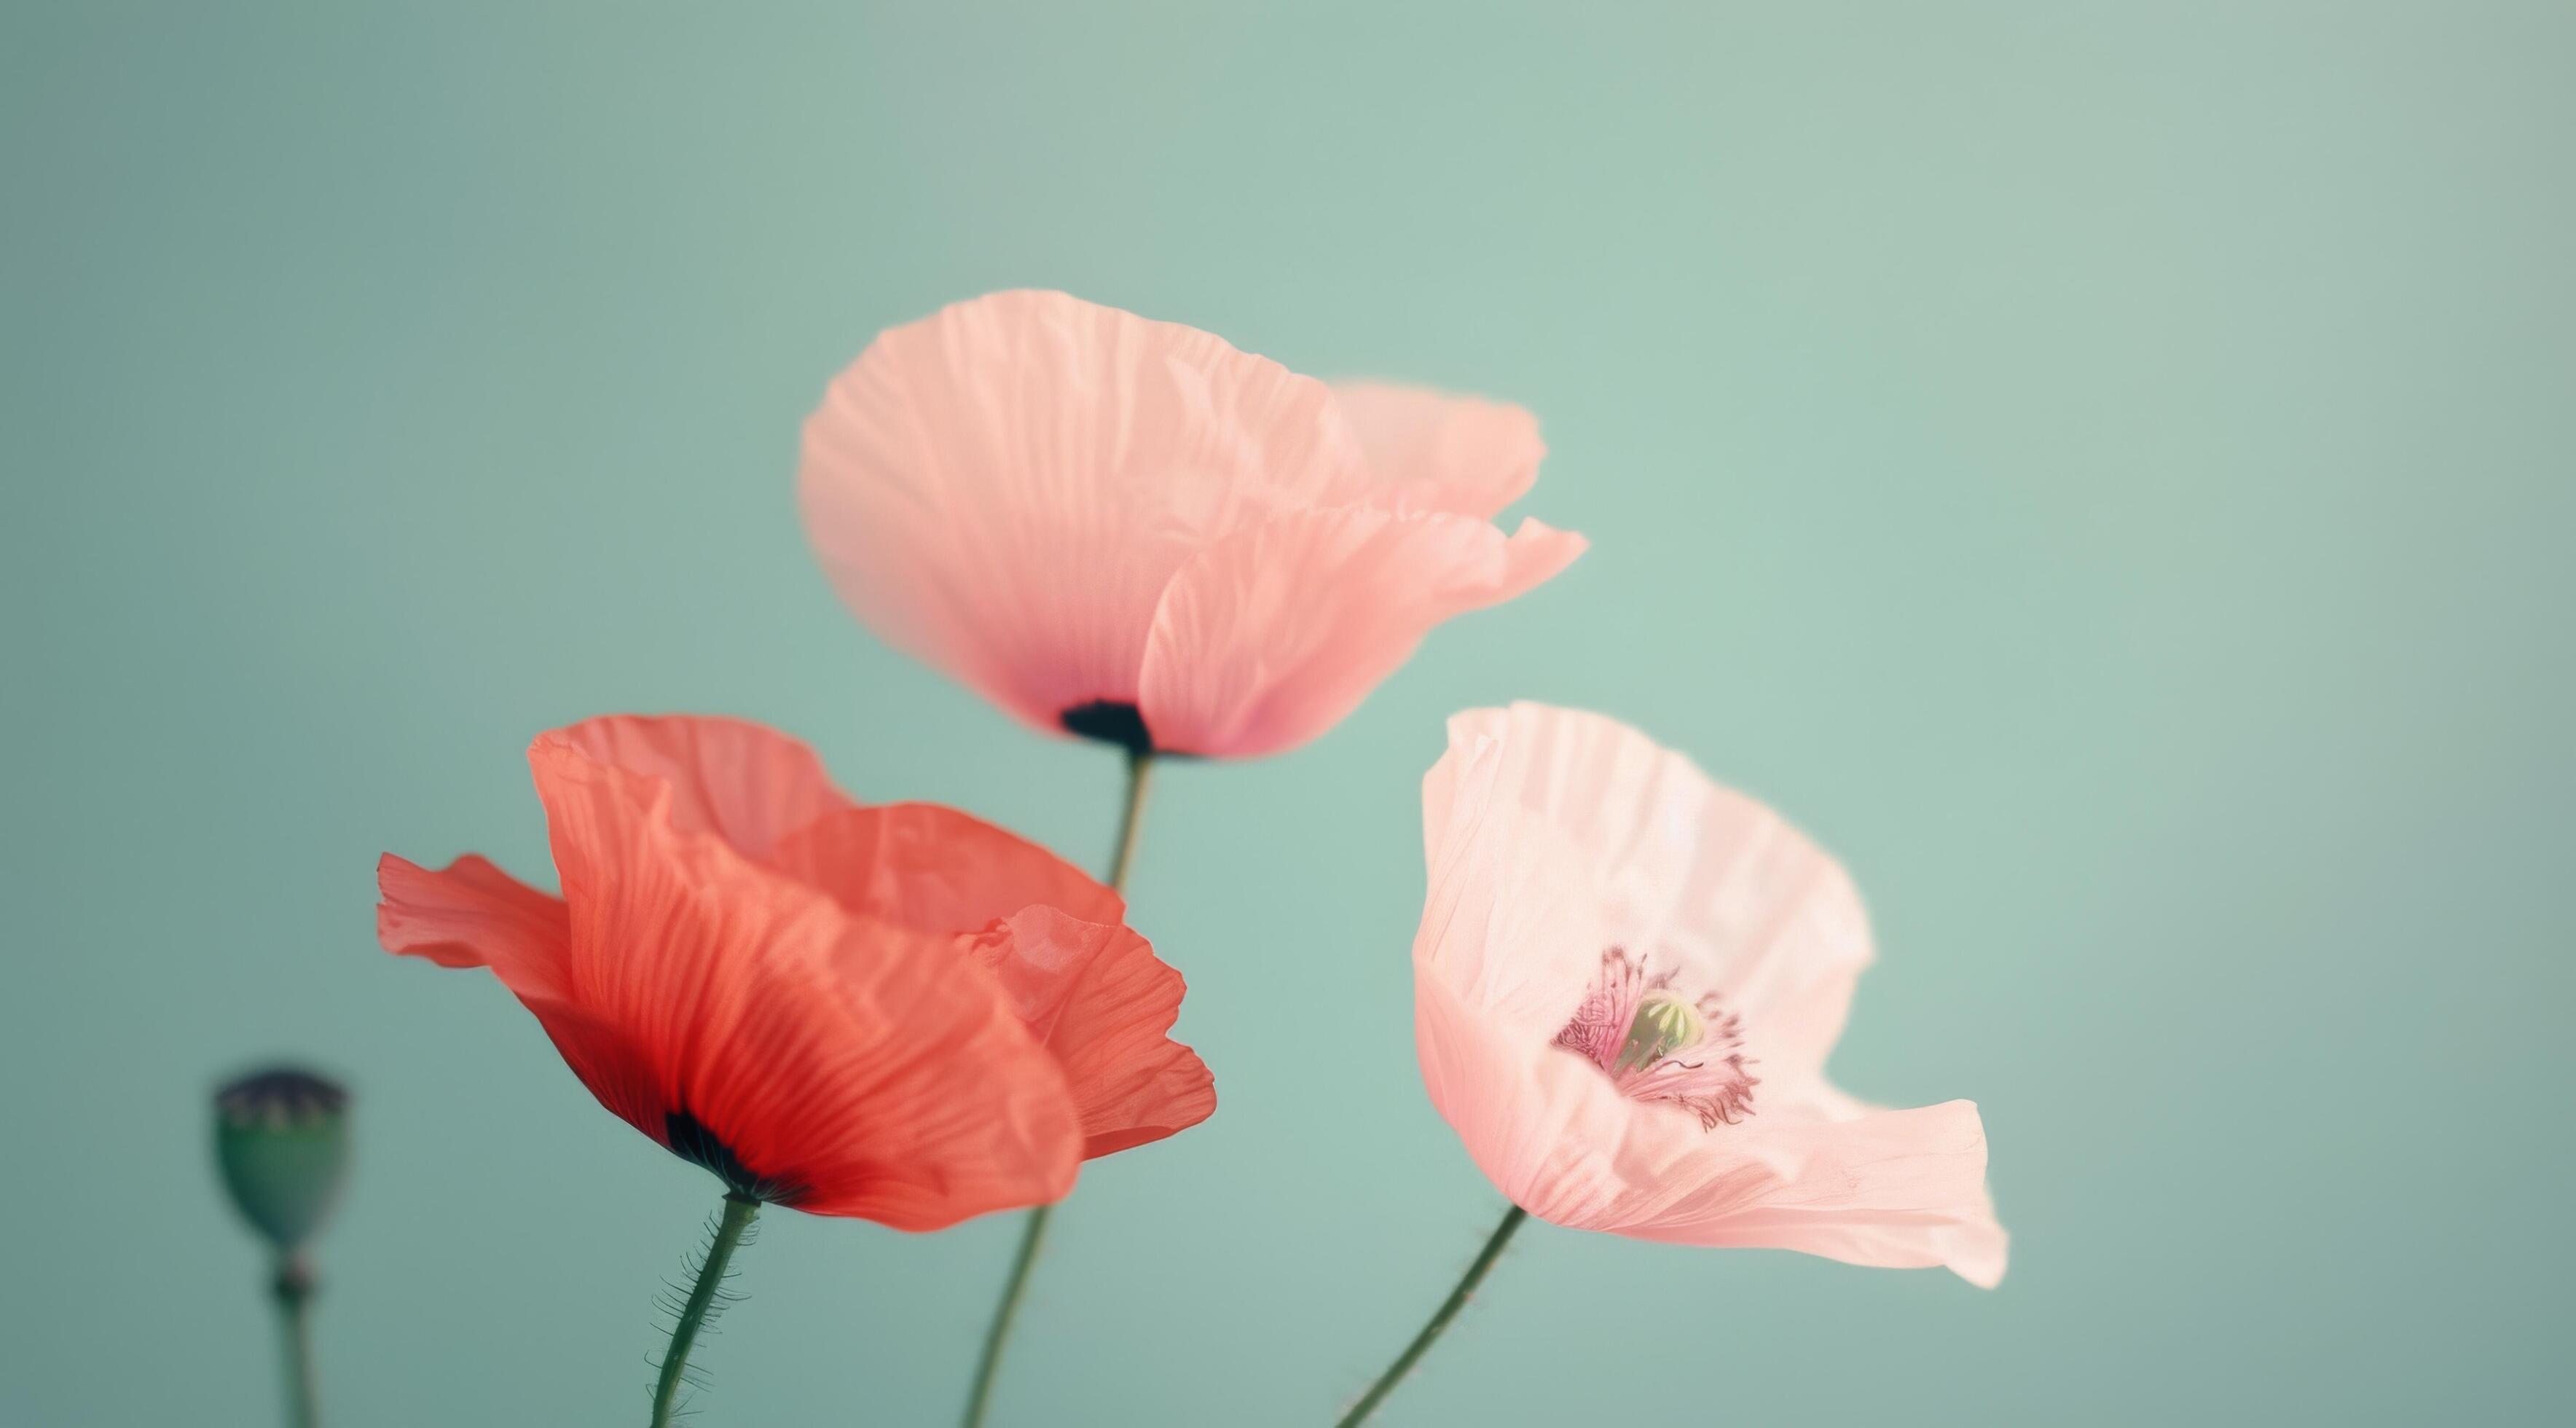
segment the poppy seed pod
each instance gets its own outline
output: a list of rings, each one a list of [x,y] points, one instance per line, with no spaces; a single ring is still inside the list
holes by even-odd
[[[215,1096],[217,1161],[228,1193],[245,1220],[282,1255],[291,1254],[310,1238],[328,1215],[344,1183],[348,1149],[346,1121],[347,1092],[334,1082],[295,1067],[272,1067],[222,1086]]]

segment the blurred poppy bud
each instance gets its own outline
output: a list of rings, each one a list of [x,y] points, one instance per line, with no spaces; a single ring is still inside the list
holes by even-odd
[[[217,1159],[230,1198],[248,1223],[283,1256],[292,1255],[326,1219],[344,1182],[347,1158],[346,1093],[338,1084],[300,1069],[280,1067],[259,1071],[222,1087],[215,1096]]]

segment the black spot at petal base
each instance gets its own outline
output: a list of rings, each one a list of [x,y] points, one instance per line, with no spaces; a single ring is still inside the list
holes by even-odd
[[[673,1153],[714,1173],[733,1193],[754,1200],[791,1206],[807,1193],[809,1187],[754,1171],[704,1123],[686,1112],[674,1111],[665,1116],[665,1140]]]
[[[1135,757],[1155,753],[1151,736],[1139,709],[1134,703],[1097,700],[1067,708],[1059,716],[1062,727],[1074,735],[1116,745]]]

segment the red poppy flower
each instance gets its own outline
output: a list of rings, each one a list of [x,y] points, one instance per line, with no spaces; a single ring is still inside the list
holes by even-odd
[[[952,809],[922,803],[863,808],[833,788],[808,747],[760,726],[726,719],[607,717],[542,734],[529,754],[564,895],[546,895],[471,854],[434,873],[389,854],[380,862],[379,938],[388,950],[452,966],[488,966],[536,1016],[578,1077],[606,1107],[675,1153],[716,1172],[737,1195],[921,1231],[977,1214],[1061,1199],[1084,1159],[1158,1139],[1203,1120],[1215,1107],[1210,1073],[1191,1049],[1168,1039],[1184,983],[1124,921],[1120,897],[1044,849]]]

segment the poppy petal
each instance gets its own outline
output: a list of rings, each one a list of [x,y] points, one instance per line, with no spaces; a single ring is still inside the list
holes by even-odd
[[[740,1016],[727,1030],[726,1055],[706,1062],[685,1091],[700,1120],[757,1172],[791,1188],[784,1201],[812,1214],[859,1216],[905,1230],[935,1230],[977,1214],[1050,1202],[1072,1189],[1082,1152],[1080,1119],[1061,1072],[986,979],[959,965],[952,943],[850,919],[827,946],[816,936],[810,965],[782,946],[792,961],[745,983]]]
[[[489,967],[507,985],[523,996],[559,996],[569,930],[564,901],[524,884],[479,855],[464,855],[438,871],[427,870],[396,855],[384,854],[377,867],[380,896],[376,922],[381,945],[396,954],[418,956],[447,967]]]
[[[1534,816],[1590,876],[1600,914],[1599,947],[1621,946],[1685,973],[1743,1016],[1769,1077],[1820,1072],[1843,1027],[1856,977],[1874,959],[1874,945],[1858,893],[1840,864],[1768,806],[1708,778],[1690,760],[1618,721],[1594,713],[1523,703],[1454,716],[1440,799],[1426,798],[1426,836],[1438,837],[1462,807],[1507,806]],[[1511,886],[1497,886],[1495,896],[1516,896]]]
[[[1071,1187],[1082,1139],[1064,1079],[988,977],[961,966],[950,941],[852,914],[819,890],[745,860],[712,832],[675,828],[668,782],[595,761],[580,741],[547,735],[530,752],[571,917],[567,984],[584,1010],[645,1049],[673,1120],[659,1136],[678,1150],[684,1125],[693,1156],[764,1195],[813,1213],[863,1216],[903,1229],[934,1229],[980,1212],[1053,1200]]]
[[[1174,572],[1205,544],[1274,512],[1357,494],[1370,481],[1365,460],[1325,385],[1192,328],[1150,320],[1053,292],[1015,291],[982,296],[881,335],[833,384],[806,426],[799,495],[809,534],[844,601],[894,645],[950,673],[1030,724],[1059,733],[1065,711],[1096,702],[1133,704],[1156,603]]]
[[[591,762],[663,784],[668,790],[670,824],[681,832],[712,831],[746,858],[763,862],[781,839],[826,815],[857,807],[832,784],[818,756],[803,742],[751,721],[711,716],[618,716],[585,720],[548,736],[580,751]]]
[[[1557,574],[1587,547],[1583,537],[1527,520],[1510,538],[1481,518],[1354,506],[1284,513],[1219,540],[1182,567],[1162,597],[1143,665],[1142,712],[1158,749],[1249,757],[1278,752],[1321,735],[1399,666],[1434,626],[1457,614],[1508,600]]]
[[[1624,1145],[1633,1104],[1582,1058],[1541,1044],[1534,1055],[1528,1037],[1513,1034],[1433,971],[1416,969],[1417,1052],[1430,1100],[1456,1132],[1478,1167],[1508,1199],[1542,1219],[1571,1228],[1606,1231],[1619,1221],[1641,1184],[1653,1184],[1653,1169]]]
[[[674,1108],[652,1056],[617,1026],[571,1002],[555,998],[522,994],[520,1000],[534,1015],[569,1068],[603,1107],[654,1139],[668,1145],[668,1129]]]
[[[1489,519],[1532,489],[1546,449],[1536,418],[1520,406],[1417,387],[1376,382],[1335,382],[1332,390],[1379,479],[1372,503],[1397,510],[1441,511]]]
[[[1690,1194],[1622,1232],[1643,1238],[1712,1246],[1754,1246],[1792,1249],[1855,1264],[1907,1268],[1945,1266],[1980,1287],[1993,1287],[2004,1275],[2008,1242],[1986,1188],[1987,1144],[1977,1106],[1964,1100],[1915,1109],[1869,1108],[1849,1120],[1755,1119],[1708,1160],[1710,1172]]]
[[[1989,1288],[2004,1272],[2006,1241],[1985,1186],[1986,1146],[1974,1105],[1960,1100],[1917,1110],[1883,1110],[1847,1100],[1832,1114],[1769,1097],[1741,1124],[1707,1128],[1677,1107],[1625,1098],[1584,1059],[1553,1048],[1535,1057],[1433,974],[1417,976],[1417,1040],[1427,1090],[1483,1172],[1510,1200],[1551,1223],[1598,1232],[1699,1245],[1793,1249],[1850,1263],[1886,1267],[1944,1267]]]
[[[1181,1004],[1185,982],[1178,971],[1157,959],[1145,938],[1122,925],[1087,922],[1053,907],[1031,906],[967,941],[969,954],[996,977],[1032,1034],[1045,1044],[1061,1066],[1081,1114],[1087,1159],[1157,1140],[1205,1120],[1216,1106],[1211,1073],[1190,1047],[1167,1039]]]
[[[1032,903],[1047,904],[1088,922],[1121,923],[1126,910],[1119,895],[1045,848],[957,810],[938,805],[915,803],[845,809],[820,819],[778,843],[766,864],[826,891],[846,906],[924,933],[947,935],[979,929]]]
[[[379,859],[379,942],[394,953],[421,957],[447,967],[489,967],[537,1018],[576,1075],[608,1109],[650,1135],[661,1138],[666,1109],[649,1061],[619,1029],[567,1000],[566,967],[570,915],[563,900],[525,885],[479,855],[465,855],[441,870],[429,871],[389,853]]]
[[[1092,921],[1120,922],[1125,907],[1118,895],[1040,845],[956,810],[934,804],[859,805],[838,790],[810,746],[749,721],[705,716],[613,716],[578,723],[561,732],[563,740],[595,763],[668,786],[671,824],[682,831],[711,830],[747,859],[800,878],[832,894],[849,909],[943,936],[982,927],[1032,902],[1048,903]]]

